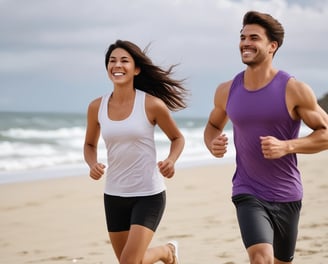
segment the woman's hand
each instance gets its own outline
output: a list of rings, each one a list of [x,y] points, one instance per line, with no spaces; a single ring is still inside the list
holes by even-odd
[[[101,178],[105,171],[105,167],[106,167],[104,164],[100,163],[95,163],[90,169],[90,177],[95,180],[99,180]]]
[[[171,160],[167,159],[163,160],[165,161],[159,161],[158,163],[158,167],[160,172],[164,177],[169,178],[173,177],[173,176],[175,172],[174,164]]]

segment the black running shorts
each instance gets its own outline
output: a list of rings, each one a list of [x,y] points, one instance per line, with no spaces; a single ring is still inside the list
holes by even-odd
[[[115,196],[104,194],[104,202],[106,218],[107,228],[108,232],[115,232],[126,231],[130,229],[130,226],[134,224],[144,226],[150,229],[155,232],[159,224],[161,219],[164,212],[166,201],[166,195],[165,191],[158,194],[149,196],[131,197],[125,197]]]
[[[269,202],[258,199],[251,195],[237,195],[231,198],[236,207],[237,216],[243,242],[246,248],[259,243],[268,243],[273,245],[274,254],[275,258],[281,261],[290,262],[293,258],[296,244],[300,211],[303,203],[300,201],[282,203],[274,202]]]

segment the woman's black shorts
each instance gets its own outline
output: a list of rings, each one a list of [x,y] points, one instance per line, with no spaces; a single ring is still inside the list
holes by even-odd
[[[104,194],[104,202],[106,218],[107,228],[108,232],[113,232],[126,231],[130,229],[130,226],[134,224],[144,226],[150,229],[155,232],[159,224],[161,219],[164,212],[166,201],[166,195],[165,191],[158,194],[148,196],[132,197],[125,197],[115,196]]]
[[[300,212],[302,205],[302,201],[288,202],[283,203],[277,202],[269,202],[258,199],[254,196],[245,194],[232,197],[232,200],[236,207],[237,216],[243,241],[246,248],[259,243],[269,243],[273,245],[274,255],[278,260],[288,262],[292,261],[295,249],[297,237]]]

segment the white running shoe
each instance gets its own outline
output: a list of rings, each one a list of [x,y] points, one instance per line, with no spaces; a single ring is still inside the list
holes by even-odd
[[[174,247],[174,260],[173,264],[179,264],[178,251],[178,241],[174,240],[172,240],[167,243],[171,245]]]

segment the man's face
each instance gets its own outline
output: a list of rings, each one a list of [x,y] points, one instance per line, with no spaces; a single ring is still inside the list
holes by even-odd
[[[241,30],[240,39],[240,44],[239,44],[241,55],[242,62],[249,66],[258,65],[269,58],[272,59],[274,48],[273,50],[273,46],[276,47],[276,45],[273,45],[273,42],[269,40],[267,36],[264,28],[259,25],[255,24],[250,24],[243,26],[245,27]]]

